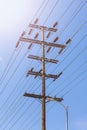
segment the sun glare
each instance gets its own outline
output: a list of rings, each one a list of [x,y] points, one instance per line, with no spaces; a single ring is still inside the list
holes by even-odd
[[[34,16],[38,6],[39,6],[40,2],[38,4],[38,0],[37,1],[37,2],[34,0],[0,0],[0,36],[3,32],[3,34],[7,32],[8,33],[10,32],[11,34],[13,30],[16,30],[17,32],[18,27],[20,31],[20,27],[21,28],[25,29],[28,25],[32,18]]]
[[[20,24],[23,20],[27,11],[26,12],[26,7],[27,3],[23,0],[0,0],[0,32],[2,32],[2,33],[9,29],[16,29],[16,27],[19,23],[20,26]]]

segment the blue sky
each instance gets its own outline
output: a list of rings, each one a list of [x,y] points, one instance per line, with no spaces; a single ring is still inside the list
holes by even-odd
[[[4,0],[0,0],[0,130],[41,130],[41,104],[38,100],[24,97],[23,94],[26,92],[38,94],[41,94],[41,78],[39,77],[35,79],[33,76],[26,77],[27,70],[28,72],[33,66],[35,71],[39,71],[41,68],[41,62],[36,61],[28,58],[29,55],[34,55],[41,56],[41,46],[34,44],[30,50],[28,50],[29,43],[20,42],[20,43],[17,49],[15,47],[18,40],[22,32],[25,31],[26,35],[23,37],[33,38],[37,32],[40,34],[38,38],[40,41],[42,37],[40,30],[35,29],[30,37],[29,37],[28,33],[30,28],[28,27],[29,23],[34,23],[35,19],[39,18],[38,25],[44,25],[50,27],[57,21],[58,23],[57,29],[58,29],[56,33],[52,33],[49,39],[44,38],[48,42],[52,42],[58,35],[59,39],[56,43],[61,44],[65,44],[70,37],[71,42],[60,55],[58,54],[59,50],[58,48],[52,48],[49,53],[45,53],[47,58],[55,59],[59,61],[57,64],[46,63],[46,73],[53,74],[57,74],[62,71],[63,73],[60,78],[58,78],[54,83],[51,78],[46,80],[46,95],[59,97],[63,97],[64,99],[62,103],[69,106],[69,130],[87,130],[87,105],[86,101],[87,95],[87,89],[86,85],[87,81],[87,44],[87,1],[85,0],[31,0],[33,1],[27,0]],[[66,115],[65,110],[62,105],[57,102],[49,102],[46,106],[46,128],[51,130],[58,129],[62,130],[66,129]],[[45,31],[45,38],[47,34]],[[48,49],[46,46],[46,50]]]

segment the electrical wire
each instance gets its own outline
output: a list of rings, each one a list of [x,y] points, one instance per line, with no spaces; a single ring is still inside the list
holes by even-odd
[[[49,0],[47,0],[47,1],[44,6],[42,4],[42,9],[39,15],[37,16],[40,18],[42,14],[44,11],[44,10],[48,4],[49,2]],[[35,17],[36,17],[36,16],[35,15]]]
[[[10,58],[5,69],[4,70],[4,71],[1,77],[0,76],[0,81],[1,81],[4,75],[4,74],[6,71],[13,57],[14,57],[15,49],[14,49]],[[1,83],[0,82],[0,84],[1,84]]]
[[[9,61],[8,63],[5,70],[4,71],[2,75],[2,78],[0,79],[2,79],[0,84],[1,86],[6,77],[12,67],[12,66],[16,61],[17,57],[18,57],[21,50],[22,50],[22,46],[19,51],[15,57],[14,58],[12,62],[13,63],[11,63],[12,58],[14,54],[13,53],[10,59],[11,59],[10,61],[9,59],[10,63]]]
[[[17,103],[16,105],[18,106]],[[10,114],[12,115],[11,112]],[[21,97],[20,96],[20,98],[21,98]],[[17,100],[17,102],[18,102],[18,101]],[[12,104],[11,105],[12,107]],[[14,105],[15,107],[15,104]],[[15,109],[14,108],[14,110],[15,110]],[[6,111],[6,113],[7,113],[7,112]],[[13,111],[13,113],[14,113],[14,112]],[[8,116],[9,118],[9,115]]]
[[[16,68],[11,75],[6,84],[0,92],[0,95],[4,94],[3,93],[10,81],[13,77],[13,76],[16,72],[20,64],[23,60],[27,53],[28,52],[26,52],[23,57],[19,63]]]
[[[33,120],[34,119],[37,117],[38,117],[38,116],[40,112],[40,109],[39,111],[35,111],[38,110],[39,106],[37,104],[37,108],[36,106],[33,112],[34,116],[33,116],[31,112],[28,118],[28,115],[27,118],[24,119],[25,124],[23,124],[22,128],[24,129],[26,125],[28,129],[28,126],[30,124],[33,124],[34,123]],[[29,126],[31,129],[31,127],[33,125]],[[35,114],[35,112],[36,112],[36,113]],[[22,115],[22,117],[23,117],[23,116]],[[32,118],[29,118],[30,117]],[[40,119],[40,118],[39,117],[39,119]],[[35,122],[36,122],[37,121],[35,121]],[[31,123],[29,123],[29,122],[30,122]],[[33,123],[32,123],[32,122],[33,122]]]
[[[83,40],[87,38],[87,35],[83,36],[81,40],[78,42],[77,43],[71,50],[63,59],[64,60],[60,61],[59,65],[61,65],[61,63],[65,61],[72,52],[81,44]],[[59,66],[54,69],[56,70]]]
[[[37,10],[35,14],[29,23],[33,23],[32,22],[39,12],[43,6],[44,4],[44,0],[43,0],[40,6]],[[25,33],[29,27],[29,24],[28,26],[25,30]],[[48,1],[49,1],[50,0],[48,0]]]
[[[55,88],[47,95],[49,95],[55,91],[55,90],[58,91],[56,90],[60,88],[59,87],[61,87],[64,83],[65,82],[70,78],[68,77],[70,77],[75,74],[75,72],[79,70],[79,68],[80,70],[82,66],[83,68],[83,65],[87,64],[87,60],[84,62],[77,68],[66,77],[66,78],[62,81],[63,82],[58,85],[58,88],[56,88]]]
[[[67,24],[61,32],[59,36],[61,36],[65,30],[71,23],[74,19],[79,13],[87,3],[85,0],[84,4],[82,1],[80,4],[77,8],[77,10],[76,10],[74,15],[73,13],[73,15]],[[81,4],[81,8],[80,6]],[[82,5],[82,3],[83,3],[83,4]]]
[[[12,103],[12,101],[8,108],[7,111],[4,112],[4,114],[2,115],[1,120],[3,117],[7,118],[6,117],[8,118],[10,115],[12,116],[12,114],[14,114],[15,111],[18,108],[18,106],[20,106],[20,104],[22,103],[21,97],[19,93],[16,98],[16,96]],[[9,114],[6,113],[10,112]],[[20,103],[20,100],[21,100],[21,103]],[[13,104],[14,106],[11,105]],[[26,101],[24,103],[26,103]],[[12,113],[10,111],[12,111]],[[19,91],[22,92],[22,91]],[[5,121],[6,119],[4,120]],[[23,88],[21,90],[22,90]],[[15,106],[17,106],[15,107]],[[25,86],[25,85],[24,85]],[[14,112],[13,111],[14,111]],[[5,116],[6,115],[6,116]]]
[[[11,105],[8,107],[10,108],[14,102],[14,100],[12,104],[11,102]],[[26,86],[26,85],[25,84],[25,86]],[[15,100],[16,100],[16,99],[15,98]],[[18,101],[17,100],[17,102],[18,102]],[[16,104],[17,104],[17,103],[16,102]],[[7,114],[7,111],[6,112]]]
[[[18,107],[18,105],[17,102],[19,102],[20,99],[22,98],[18,96],[17,96],[17,99],[19,97],[19,100],[18,100],[15,102],[16,99],[13,101],[13,103],[10,104],[10,106],[9,106],[8,110],[12,111],[10,109],[12,107],[12,104],[14,104],[14,106],[17,106]],[[7,111],[4,113],[3,117],[5,117],[6,114],[5,113],[9,112]],[[16,108],[14,107],[14,110],[16,110]],[[8,118],[10,115],[8,115]],[[26,85],[23,85],[26,86]],[[23,89],[23,86],[22,89]],[[15,105],[14,102],[15,102]],[[12,114],[10,113],[12,115]],[[13,109],[13,108],[12,109]],[[1,118],[2,118],[2,117]]]
[[[64,16],[67,12],[68,10],[69,12],[69,10],[73,4],[74,4],[75,0],[72,0],[71,2],[64,12],[60,17],[58,21],[60,22]]]
[[[50,12],[48,16],[45,20],[43,24],[44,25],[47,21],[48,19],[51,15],[55,8],[59,2],[59,0],[57,0]]]
[[[18,119],[21,119],[19,118],[25,114],[25,111],[26,113],[29,108],[29,106],[30,106],[35,102],[35,98],[31,104],[30,102],[30,104],[27,108],[26,106],[26,110],[25,108],[22,114],[21,112],[21,114],[17,120],[13,123],[10,129],[14,126]],[[9,120],[8,125],[10,123],[13,118],[12,116],[12,119]],[[7,126],[7,125],[3,128],[5,129]],[[24,104],[23,105],[24,107]],[[20,109],[19,108],[19,110],[20,110]],[[15,117],[15,114],[14,115]]]
[[[74,87],[70,89],[62,95],[63,97],[70,93],[71,91],[77,87],[79,87],[79,86],[83,81],[87,79],[87,74],[86,76],[77,82]]]
[[[87,69],[83,71],[76,77],[64,87],[59,91],[55,94],[57,95],[61,93],[70,85],[74,83],[75,80],[76,82],[79,78],[79,75],[81,75],[85,73],[86,71],[87,73]]]
[[[74,58],[73,59],[63,70],[63,72],[76,60],[79,56],[87,50],[87,46],[81,50],[79,54],[78,52],[78,55]]]

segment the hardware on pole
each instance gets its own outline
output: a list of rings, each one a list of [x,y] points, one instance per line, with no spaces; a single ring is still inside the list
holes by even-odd
[[[42,102],[42,130],[46,130],[46,101],[55,101],[62,102],[63,98],[60,98],[48,96],[46,94],[46,86],[44,85],[46,85],[45,81],[46,83],[46,78],[53,78],[53,82],[54,81],[59,78],[62,74],[62,72],[59,72],[59,73],[55,75],[51,74],[47,74],[45,71],[45,66],[46,62],[48,62],[56,64],[60,61],[52,59],[50,59],[46,58],[45,53],[45,46],[48,46],[48,48],[47,52],[49,52],[51,48],[58,48],[60,49],[59,54],[63,51],[69,42],[71,42],[71,39],[70,39],[65,43],[67,44],[58,44],[54,43],[60,38],[56,37],[51,44],[51,42],[46,42],[44,39],[44,35],[45,31],[48,31],[48,33],[46,37],[47,39],[51,34],[51,32],[55,32],[58,30],[54,27],[56,27],[58,23],[56,21],[55,24],[54,23],[53,28],[49,28],[45,26],[40,26],[36,24],[38,20],[37,18],[36,22],[33,23],[35,24],[29,24],[30,29],[31,28],[28,34],[30,35],[31,34],[33,29],[35,28],[41,30],[42,34],[42,38],[41,40],[37,40],[37,38],[39,35],[39,33],[36,33],[35,37],[34,35],[34,39],[26,38],[23,36],[26,34],[22,34],[24,35],[20,37],[18,42],[16,46],[17,49],[18,46],[20,41],[28,43],[30,43],[29,47],[27,48],[30,49],[33,44],[41,45],[42,47],[42,56],[29,55],[28,58],[30,58],[34,60],[35,60],[39,61],[38,60],[42,63],[42,67],[38,72],[34,71],[34,70],[33,66],[30,70],[29,69],[26,75],[27,78],[30,75],[36,76],[33,78],[37,78],[39,75],[42,79],[42,94],[40,95],[36,94],[24,93],[23,97],[24,96],[27,97],[36,98],[40,99]]]

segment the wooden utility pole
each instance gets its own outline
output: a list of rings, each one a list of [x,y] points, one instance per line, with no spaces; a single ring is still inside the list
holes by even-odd
[[[41,45],[42,47],[42,55],[41,57],[33,55],[29,55],[28,58],[30,58],[34,60],[38,60],[42,62],[42,68],[38,71],[40,72],[36,72],[32,70],[35,68],[32,68],[27,72],[26,77],[28,77],[30,75],[34,75],[35,77],[35,78],[39,76],[40,77],[42,77],[42,93],[41,95],[26,93],[24,93],[24,96],[28,97],[37,98],[41,100],[42,102],[42,130],[46,130],[46,101],[49,100],[47,101],[54,100],[60,102],[64,99],[63,98],[51,97],[46,95],[46,89],[45,84],[46,78],[53,78],[53,82],[54,81],[59,78],[62,74],[62,72],[61,72],[56,75],[51,74],[47,74],[45,71],[45,62],[50,62],[56,64],[57,64],[58,60],[50,59],[46,58],[45,55],[45,46],[48,46],[49,47],[47,51],[47,53],[49,52],[52,47],[54,47],[55,49],[55,47],[60,49],[60,53],[59,51],[60,54],[66,46],[66,43],[65,45],[63,44],[58,44],[54,43],[58,40],[58,37],[55,39],[53,43],[48,42],[44,41],[44,31],[48,31],[47,39],[50,36],[51,32],[55,32],[58,30],[56,29],[55,28],[57,24],[57,21],[53,26],[53,28],[49,28],[45,26],[41,26],[34,24],[30,24],[29,27],[39,29],[42,31],[42,41],[38,40],[36,40],[36,37],[39,35],[37,34],[34,39],[26,38],[22,37],[21,36],[19,40],[23,42],[29,42],[30,44],[29,48],[27,49],[30,49],[33,43],[34,44]],[[18,47],[19,42],[17,45]]]
[[[46,112],[45,99],[45,53],[44,40],[44,30],[42,27],[42,130],[46,130]]]

